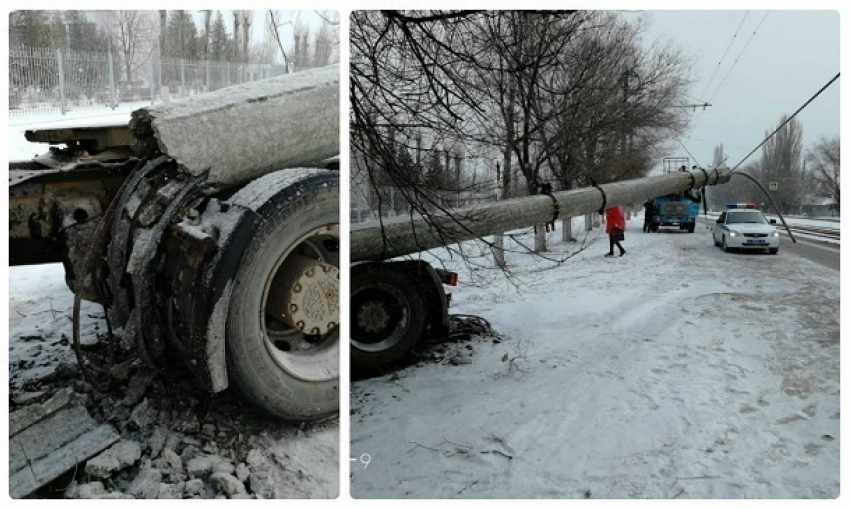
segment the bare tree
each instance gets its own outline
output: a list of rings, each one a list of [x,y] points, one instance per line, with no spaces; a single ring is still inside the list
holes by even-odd
[[[803,164],[802,125],[795,119],[794,118],[762,146],[761,169],[761,181],[766,188],[770,182],[777,182],[778,188],[773,194],[774,201],[782,213],[798,213],[807,190],[805,188],[805,173]],[[780,125],[788,119],[788,115],[783,115],[779,122]],[[766,131],[766,137],[771,131]]]
[[[241,25],[242,29],[241,39],[242,45],[242,56],[247,62],[248,54],[248,47],[251,35],[252,15],[253,11],[247,10],[238,11],[242,19]]]
[[[292,63],[289,55],[284,47],[280,33],[280,29],[285,26],[291,25],[291,21],[284,21],[279,13],[269,10],[269,29],[272,31],[273,39],[277,44],[283,58],[284,68],[286,73],[292,72]]]
[[[134,72],[148,63],[154,48],[156,28],[155,27],[155,11],[129,10],[110,11],[110,32],[118,49],[124,69],[125,79],[128,85],[133,81]]]
[[[204,32],[203,51],[203,55],[205,60],[209,60],[210,51],[211,33],[211,19],[213,14],[213,10],[203,10],[204,16]]]
[[[159,50],[162,51],[162,49],[165,45],[165,41],[167,25],[167,18],[168,10],[159,10]]]
[[[235,61],[239,61],[243,57],[239,53],[241,32],[240,28],[242,25],[242,18],[241,11],[234,10],[232,13],[233,17],[233,33],[234,43]]]
[[[806,153],[806,160],[809,164],[809,170],[817,184],[819,192],[833,199],[836,209],[840,209],[840,137],[824,137],[820,138],[816,144]]]
[[[351,112],[353,151],[370,156],[354,158],[358,171],[369,176],[368,182],[391,181],[411,204],[412,210],[428,218],[437,210],[456,222],[451,228],[442,220],[432,226],[450,241],[452,228],[463,230],[471,216],[461,216],[442,201],[439,193],[411,177],[409,169],[395,163],[399,145],[413,151],[417,134],[425,132],[432,145],[464,146],[469,156],[499,161],[503,196],[518,183],[512,172],[518,168],[525,194],[536,192],[543,174],[554,176],[566,189],[578,182],[579,171],[602,182],[643,175],[666,135],[684,124],[680,111],[665,108],[678,99],[688,80],[681,55],[665,48],[652,51],[642,48],[635,29],[611,13],[578,12],[358,11],[352,15]],[[535,250],[543,252],[547,246],[538,239]],[[630,81],[624,95],[624,74]]]
[[[326,21],[323,20],[315,36],[314,47],[314,55],[313,59],[316,66],[325,66],[331,64],[333,60],[334,51],[338,43],[336,36],[337,31],[335,27]]]

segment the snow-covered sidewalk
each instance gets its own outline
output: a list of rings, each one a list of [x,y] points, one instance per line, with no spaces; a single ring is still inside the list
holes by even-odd
[[[491,269],[462,269],[461,286],[454,291],[452,312],[476,314],[490,320],[503,340],[481,339],[446,347],[452,350],[472,346],[471,364],[420,364],[383,377],[352,384],[351,454],[355,457],[367,452],[373,458],[367,469],[352,467],[351,493],[354,497],[587,498],[831,498],[839,494],[839,273],[786,253],[777,255],[727,254],[712,246],[709,231],[642,234],[640,218],[628,224],[624,258],[603,258],[608,246],[604,233],[585,251],[559,266],[528,254],[512,254],[513,275],[520,291]],[[549,238],[552,251],[567,251],[575,245],[560,243],[560,230]],[[521,241],[532,246],[534,238],[527,233]]]

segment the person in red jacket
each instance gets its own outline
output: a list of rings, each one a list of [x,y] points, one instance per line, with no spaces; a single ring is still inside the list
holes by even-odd
[[[614,256],[614,248],[615,244],[619,248],[620,256],[624,255],[626,251],[621,245],[619,241],[624,240],[625,222],[622,213],[619,207],[615,206],[605,210],[606,232],[609,236],[609,241],[610,245],[609,252],[604,256]]]

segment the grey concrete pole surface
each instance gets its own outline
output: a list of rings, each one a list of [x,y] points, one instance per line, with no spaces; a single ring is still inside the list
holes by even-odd
[[[209,171],[207,183],[211,188],[222,188],[243,183],[274,170],[319,164],[323,160],[339,154],[339,66],[329,66],[235,86],[196,96],[192,100],[142,108],[133,112],[130,124],[133,148],[141,155],[153,148],[172,157],[190,174],[197,175]]]
[[[450,216],[444,213],[434,214],[427,220],[420,216],[388,219],[381,223],[374,221],[353,225],[351,229],[350,242],[351,261],[382,260],[534,225],[544,224],[554,217],[553,199],[545,195],[534,195],[455,210]],[[633,204],[661,196],[685,191],[690,188],[726,183],[729,179],[729,169],[710,170],[707,175],[701,171],[679,172],[601,185],[599,189],[592,187],[552,193],[559,205],[559,219],[594,213],[603,206],[603,191],[606,198],[605,207]]]

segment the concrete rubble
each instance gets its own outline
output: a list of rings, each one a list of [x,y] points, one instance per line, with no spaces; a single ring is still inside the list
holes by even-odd
[[[119,375],[111,379],[111,387],[104,393],[97,392],[83,379],[79,369],[74,369],[69,345],[55,345],[65,353],[52,352],[62,369],[45,370],[42,377],[14,377],[10,389],[11,403],[10,430],[21,432],[29,422],[76,404],[78,415],[92,420],[92,426],[110,430],[106,445],[86,456],[86,461],[69,465],[54,476],[55,480],[29,493],[14,492],[19,497],[75,498],[97,499],[276,498],[330,498],[338,495],[337,453],[338,432],[335,421],[306,427],[304,431],[269,419],[242,404],[229,392],[213,395],[202,392],[188,379],[169,379],[152,376],[142,363],[132,360],[132,352],[122,352],[128,359],[118,359],[107,372]],[[314,438],[320,449],[306,452],[299,462],[284,452]],[[109,347],[104,340],[85,354],[94,361],[107,363]],[[312,456],[323,460],[312,465]],[[30,403],[36,397],[43,403]]]
[[[9,492],[12,497],[19,498],[27,496],[62,477],[67,470],[77,467],[78,463],[97,455],[119,439],[111,425],[98,423],[89,414],[74,393],[66,388],[59,391],[43,404],[33,404],[12,412],[9,419]]]

